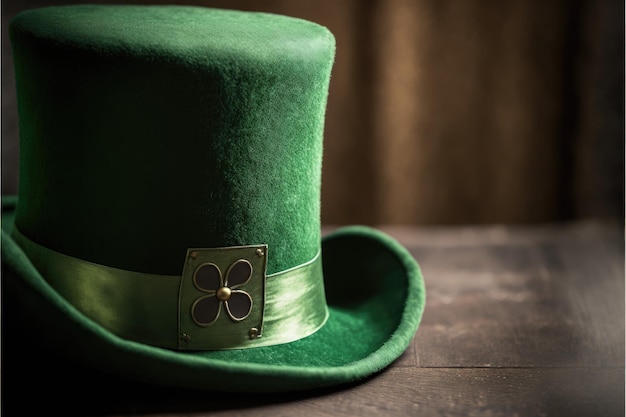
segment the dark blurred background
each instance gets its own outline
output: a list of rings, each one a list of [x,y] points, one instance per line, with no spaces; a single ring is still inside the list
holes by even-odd
[[[327,26],[337,38],[337,54],[332,76],[326,120],[322,202],[322,219],[325,224],[461,224],[550,222],[580,219],[624,219],[624,2],[615,0],[374,0],[319,0],[211,1],[184,1],[203,6],[272,12],[304,18]],[[23,9],[78,1],[2,1],[2,194],[16,194],[19,145],[14,78],[7,28],[10,18]],[[172,4],[182,1],[151,1]]]

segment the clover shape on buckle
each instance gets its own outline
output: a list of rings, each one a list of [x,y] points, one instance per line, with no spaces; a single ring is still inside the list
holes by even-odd
[[[219,267],[212,263],[206,263],[199,266],[194,273],[193,282],[198,290],[206,294],[195,301],[191,308],[191,314],[194,321],[197,325],[204,327],[211,325],[219,318],[223,303],[226,313],[231,320],[237,322],[244,320],[251,313],[253,300],[247,292],[239,289],[247,284],[252,276],[252,265],[246,259],[239,259],[230,265],[227,271],[225,281]]]

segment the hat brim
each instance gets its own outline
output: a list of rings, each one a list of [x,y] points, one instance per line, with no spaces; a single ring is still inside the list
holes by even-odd
[[[11,236],[17,199],[4,197],[2,205],[2,242],[3,296],[11,300],[9,312],[6,305],[3,319],[17,320],[43,352],[51,348],[67,359],[97,370],[152,384],[191,389],[246,392],[278,392],[319,388],[357,381],[380,371],[397,359],[407,348],[419,326],[425,303],[425,288],[420,268],[411,254],[394,239],[378,230],[363,226],[344,227],[323,237],[322,252],[325,285],[330,314],[327,323],[315,334],[292,343],[250,349],[194,352],[183,352],[154,347],[120,338],[86,317],[63,298],[46,282]]]

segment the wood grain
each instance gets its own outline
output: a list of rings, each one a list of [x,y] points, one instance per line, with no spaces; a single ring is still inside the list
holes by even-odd
[[[614,224],[577,223],[528,227],[382,228],[405,244],[420,263],[426,280],[427,300],[423,321],[410,347],[389,369],[361,383],[332,389],[275,395],[249,395],[187,391],[151,386],[102,375],[97,385],[85,386],[88,370],[69,370],[60,366],[54,358],[3,358],[3,410],[10,415],[37,413],[42,415],[139,416],[200,416],[217,415],[240,416],[408,416],[624,416],[624,294],[624,239],[622,227]]]
[[[416,340],[420,354],[420,366],[602,366],[607,365],[624,366],[624,290],[623,269],[623,239],[615,233],[578,235],[575,228],[571,236],[551,236],[540,238],[514,236],[509,240],[483,243],[479,234],[474,245],[467,240],[458,245],[451,235],[450,244],[432,248],[427,244],[411,246],[412,252],[420,262],[427,280],[428,303],[423,323]]]

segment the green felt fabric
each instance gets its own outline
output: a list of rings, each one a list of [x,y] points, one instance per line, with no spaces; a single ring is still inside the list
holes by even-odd
[[[335,42],[331,32],[315,23],[283,16],[183,6],[120,6],[82,5],[44,8],[22,12],[11,22],[10,31],[15,67],[21,140],[18,227],[27,237],[58,252],[104,265],[141,272],[169,275],[180,273],[187,247],[215,247],[268,243],[268,273],[275,273],[313,259],[320,246],[320,189],[323,123]]]
[[[51,350],[78,365],[150,383],[207,390],[246,391],[285,391],[320,387],[358,380],[379,371],[396,359],[408,346],[421,320],[425,294],[420,268],[408,251],[387,235],[366,227],[349,227],[320,239],[320,185],[324,115],[335,45],[332,33],[317,24],[289,17],[184,6],[112,6],[88,5],[44,8],[21,13],[11,22],[10,33],[15,64],[21,139],[19,198],[2,199],[2,271],[3,321],[19,331],[22,350],[45,360]],[[14,225],[28,238],[48,248],[76,258],[126,270],[163,275],[180,275],[187,248],[268,244],[268,275],[311,261],[321,248],[329,319],[319,331],[294,343],[240,350],[184,352],[153,347],[119,337],[88,319],[54,290],[10,235]]]
[[[59,352],[68,360],[99,370],[155,384],[206,390],[254,392],[275,392],[315,388],[355,381],[379,371],[396,359],[408,346],[420,322],[425,304],[424,282],[418,265],[410,253],[389,236],[370,228],[355,226],[343,228],[325,238],[322,245],[325,281],[330,312],[329,320],[323,328],[313,335],[293,343],[254,349],[182,353],[153,347],[121,339],[98,326],[77,311],[49,287],[10,236],[14,220],[14,198],[3,199],[2,228],[3,286],[5,300],[3,318],[28,329],[27,335],[38,343],[37,354],[46,356],[47,348]],[[36,343],[22,339],[23,344]]]

